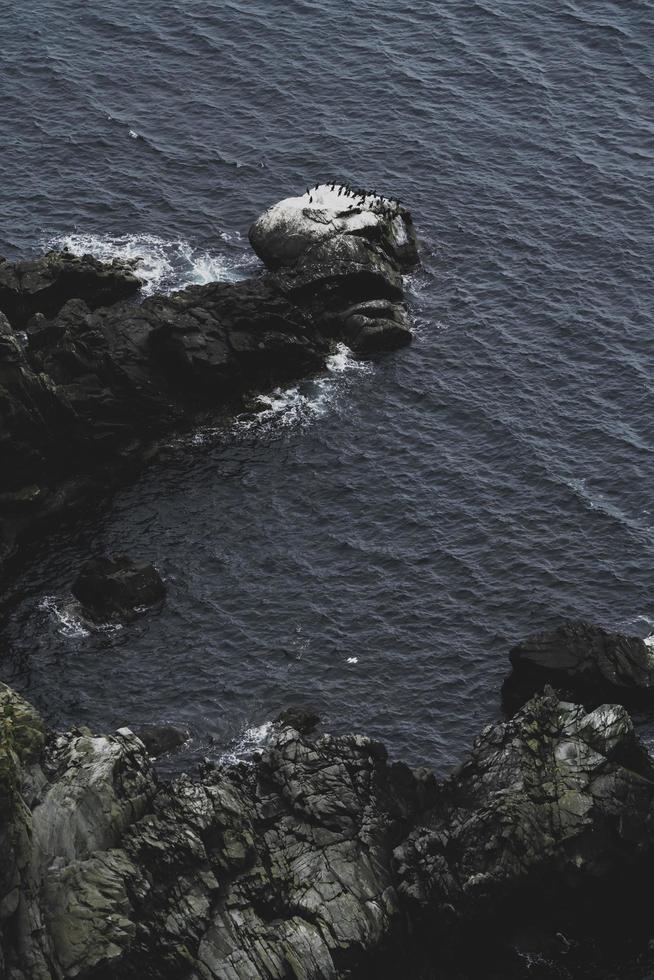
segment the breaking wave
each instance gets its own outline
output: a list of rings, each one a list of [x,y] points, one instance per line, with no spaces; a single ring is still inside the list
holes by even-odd
[[[57,631],[63,636],[69,639],[79,639],[87,637],[94,633],[114,633],[124,628],[121,623],[91,623],[84,615],[80,603],[72,597],[63,597],[52,595],[45,595],[38,605],[38,609],[48,614],[56,625]]]
[[[101,236],[85,233],[72,233],[52,238],[46,243],[48,248],[64,248],[76,255],[90,254],[103,261],[109,261],[115,258],[138,260],[136,271],[144,283],[142,292],[145,297],[158,292],[169,292],[191,285],[199,285],[217,281],[238,281],[247,277],[257,265],[256,257],[246,252],[211,252],[199,249],[182,239],[169,240],[150,234],[114,236]],[[240,237],[235,233],[225,233],[222,238],[227,245]]]
[[[227,431],[231,438],[267,435],[273,432],[308,425],[323,417],[337,405],[339,399],[354,380],[373,371],[371,363],[357,360],[350,349],[344,343],[339,343],[334,352],[326,361],[326,375],[286,388],[279,387],[267,394],[257,396],[254,401],[254,410],[238,415]],[[190,441],[194,445],[203,445],[214,442],[225,435],[225,427],[204,426],[193,434]]]

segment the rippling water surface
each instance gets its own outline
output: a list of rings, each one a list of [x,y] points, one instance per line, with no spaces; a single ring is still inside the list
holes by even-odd
[[[116,498],[103,516],[55,535],[19,581],[5,641],[2,676],[28,693],[56,724],[80,721],[98,728],[165,720],[190,724],[194,737],[175,764],[235,751],[263,737],[266,722],[290,702],[314,705],[331,731],[359,730],[384,739],[393,755],[443,771],[459,758],[481,725],[497,716],[508,647],[530,631],[578,616],[645,636],[654,629],[653,376],[653,84],[654,2],[425,1],[413,5],[393,0],[234,0],[230,2],[33,0],[4,11],[0,176],[0,250],[11,257],[33,255],[54,241],[101,255],[143,255],[147,291],[258,273],[245,233],[263,207],[320,179],[336,177],[398,196],[411,208],[422,240],[423,267],[409,281],[417,338],[411,348],[363,366],[337,351],[325,377],[267,397],[261,417],[199,430]],[[153,560],[169,582],[166,606],[118,630],[87,633],[77,623],[67,590],[80,561],[97,549],[122,550]]]

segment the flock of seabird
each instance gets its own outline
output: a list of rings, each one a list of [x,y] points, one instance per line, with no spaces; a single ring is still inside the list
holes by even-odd
[[[387,198],[380,195],[375,191],[370,193],[347,185],[335,183],[321,185],[318,182],[315,186],[306,190],[310,203],[314,203],[313,195],[321,186],[333,191],[338,190],[338,195],[351,201],[346,210],[351,210],[359,206],[374,207],[376,212],[391,218],[400,214],[402,206],[400,201],[394,198]]]

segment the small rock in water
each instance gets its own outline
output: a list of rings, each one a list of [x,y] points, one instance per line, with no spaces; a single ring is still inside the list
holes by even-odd
[[[118,616],[133,615],[137,608],[154,604],[165,596],[165,587],[161,577],[153,565],[143,561],[134,560],[124,556],[95,558],[85,563],[72,586],[72,592],[92,618],[110,618]]]

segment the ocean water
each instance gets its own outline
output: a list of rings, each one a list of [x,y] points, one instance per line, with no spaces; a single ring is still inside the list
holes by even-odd
[[[191,767],[199,757],[241,756],[265,739],[271,718],[290,703],[315,707],[331,732],[361,731],[384,740],[392,756],[445,773],[484,724],[500,716],[499,692],[510,646],[530,632],[575,616],[647,637],[654,629],[654,378],[653,0],[538,3],[533,0],[421,0],[291,0],[157,1],[32,0],[3,8],[0,185],[0,253],[28,258],[53,242],[100,255],[142,255],[147,292],[259,273],[247,243],[247,227],[264,207],[321,179],[338,178],[399,197],[411,208],[422,243],[422,264],[408,282],[416,340],[410,348],[363,365],[339,348],[324,376],[266,396],[259,415],[197,428],[102,511],[54,534],[13,586],[13,605],[2,635],[1,677],[27,693],[57,726],[79,721],[98,729],[167,721],[189,725],[193,737],[168,767]],[[119,629],[87,630],[68,592],[79,563],[97,550],[125,551],[154,561],[168,582],[167,603]]]

